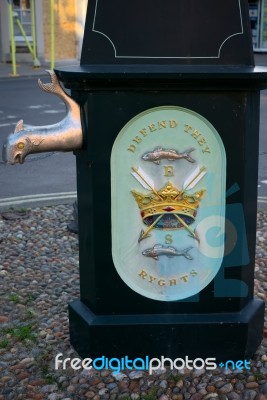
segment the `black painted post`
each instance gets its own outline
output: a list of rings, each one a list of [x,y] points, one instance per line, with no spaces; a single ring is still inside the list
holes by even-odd
[[[267,68],[254,67],[249,22],[247,0],[127,0],[90,0],[88,9],[80,67],[57,68],[57,74],[81,106],[84,141],[83,150],[76,152],[77,162],[81,297],[69,305],[71,342],[81,356],[134,357],[168,357],[216,357],[218,361],[249,358],[263,339],[264,302],[253,298],[257,193],[259,110],[260,90],[267,87]]]

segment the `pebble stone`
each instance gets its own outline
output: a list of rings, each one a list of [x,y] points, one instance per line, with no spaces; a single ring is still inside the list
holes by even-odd
[[[67,231],[67,225],[72,218],[72,206],[61,205],[49,207],[33,208],[22,218],[8,218],[0,213],[1,242],[0,247],[0,400],[24,399],[33,400],[161,400],[228,400],[267,400],[267,313],[265,313],[265,329],[264,338],[251,362],[251,370],[229,370],[218,368],[213,371],[183,369],[178,371],[166,369],[158,370],[150,376],[147,371],[124,370],[118,373],[108,370],[73,370],[68,364],[65,370],[61,369],[55,370],[54,357],[61,352],[65,358],[79,358],[78,353],[70,346],[67,304],[79,297],[78,244],[78,236]],[[259,211],[257,222],[255,280],[255,297],[267,301],[267,212]]]

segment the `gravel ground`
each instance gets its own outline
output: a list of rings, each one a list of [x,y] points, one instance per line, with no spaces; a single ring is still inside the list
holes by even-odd
[[[100,400],[104,399],[147,400],[217,399],[244,400],[267,400],[267,314],[265,318],[265,332],[263,341],[252,361],[250,370],[239,370],[233,371],[218,369],[214,371],[194,370],[173,371],[163,370],[151,375],[142,371],[123,371],[115,376],[111,371],[85,371],[68,369],[64,371],[54,369],[54,358],[56,354],[63,353],[65,357],[78,357],[69,342],[67,304],[79,296],[78,253],[78,236],[67,231],[67,223],[71,220],[72,206],[60,206],[46,207],[17,212],[13,211],[0,214],[0,283],[1,287],[0,306],[0,400],[18,399],[79,400],[87,399]],[[267,294],[267,213],[258,212],[257,253],[255,279],[255,295],[265,301]]]

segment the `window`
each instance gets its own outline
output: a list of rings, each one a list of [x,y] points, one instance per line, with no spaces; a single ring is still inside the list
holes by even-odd
[[[13,11],[16,12],[26,34],[28,40],[32,41],[31,32],[31,15],[30,0],[13,0]],[[21,44],[20,43],[24,45],[24,39],[18,26],[17,23],[14,23],[15,36],[17,45]]]

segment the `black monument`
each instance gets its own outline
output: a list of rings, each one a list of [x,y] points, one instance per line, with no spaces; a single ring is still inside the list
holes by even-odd
[[[244,359],[252,356],[263,337],[264,303],[253,298],[257,195],[258,143],[260,90],[267,87],[267,68],[254,66],[247,0],[127,0],[90,0],[88,8],[80,67],[57,68],[56,73],[81,107],[84,142],[82,150],[76,151],[77,169],[81,296],[69,306],[71,343],[82,357],[120,357],[126,355],[133,357],[185,357],[216,357],[218,361]]]

